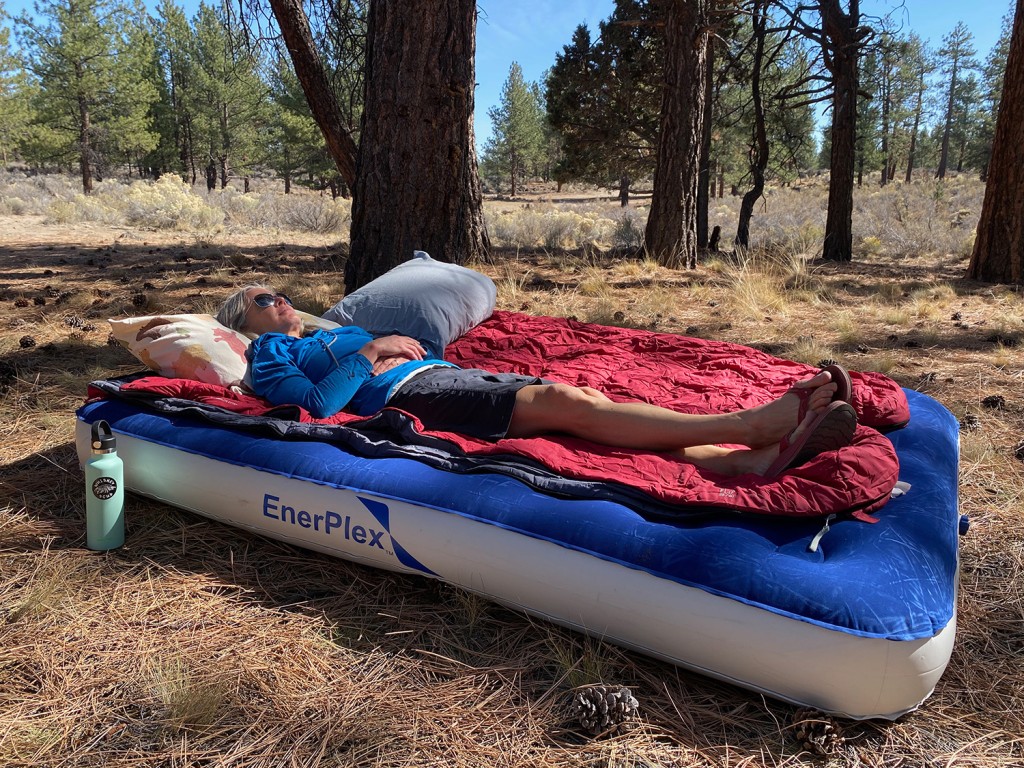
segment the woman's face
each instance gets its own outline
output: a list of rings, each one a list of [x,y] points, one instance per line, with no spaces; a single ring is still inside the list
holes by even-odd
[[[297,336],[301,335],[302,321],[288,301],[279,295],[273,294],[262,288],[251,288],[246,293],[248,304],[244,330],[258,335],[271,332]],[[255,298],[261,295],[273,296],[273,302],[268,306],[262,307],[255,303]]]

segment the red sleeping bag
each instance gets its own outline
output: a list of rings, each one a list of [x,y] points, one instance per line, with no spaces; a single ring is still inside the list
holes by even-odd
[[[495,444],[450,433],[427,433],[451,442],[453,451],[472,456],[514,456],[536,461],[566,477],[627,485],[668,504],[783,516],[815,516],[846,512],[863,518],[886,503],[898,477],[898,459],[890,441],[876,430],[896,428],[910,420],[905,394],[897,384],[881,374],[852,372],[855,408],[861,421],[851,446],[825,453],[772,479],[751,475],[724,477],[666,454],[611,448],[568,436],[501,440]],[[447,347],[446,358],[462,366],[531,374],[571,384],[595,386],[614,400],[641,400],[684,412],[713,413],[760,405],[782,395],[794,382],[811,376],[816,369],[736,344],[498,311],[492,317]],[[207,384],[147,376],[122,387],[195,400],[251,416],[273,412],[265,401]],[[323,422],[357,426],[362,419],[343,412]],[[317,421],[302,411],[301,421]]]

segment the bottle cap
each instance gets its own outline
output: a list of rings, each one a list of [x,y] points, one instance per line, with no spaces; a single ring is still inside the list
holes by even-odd
[[[104,420],[98,420],[92,424],[92,442],[91,446],[94,452],[103,453],[113,452],[116,448],[116,439],[112,433],[108,423]]]

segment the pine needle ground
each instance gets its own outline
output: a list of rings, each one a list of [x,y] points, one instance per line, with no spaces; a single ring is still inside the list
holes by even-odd
[[[333,234],[241,226],[198,232],[96,222],[61,224],[40,213],[2,216],[0,316],[0,390],[5,414],[0,456],[0,760],[4,766],[630,766],[1021,766],[1024,762],[1024,546],[1024,464],[1015,450],[1024,435],[1024,311],[1018,290],[962,281],[977,186],[964,183],[938,201],[928,185],[857,192],[871,230],[860,232],[853,264],[821,264],[813,252],[824,187],[776,191],[754,222],[763,236],[753,252],[704,260],[693,271],[670,271],[623,255],[612,225],[623,212],[601,196],[558,221],[560,235],[498,248],[483,269],[498,282],[500,307],[739,342],[812,363],[831,357],[854,369],[877,369],[942,401],[962,422],[961,503],[973,526],[962,542],[959,632],[951,663],[932,698],[897,722],[843,722],[843,743],[824,757],[801,751],[791,707],[533,619],[436,582],[371,570],[257,537],[139,497],[128,495],[128,539],[123,549],[100,555],[85,550],[83,483],[73,445],[73,414],[90,379],[139,369],[125,351],[107,344],[106,317],[156,311],[209,311],[234,284],[269,279],[316,311],[340,296],[345,247]],[[630,688],[639,703],[639,715],[615,733],[593,738],[574,726],[566,708],[573,688],[601,683]],[[560,206],[551,190],[491,210],[514,232],[517,209],[525,210],[535,231],[537,206]],[[564,233],[577,214],[603,240],[578,242]],[[716,200],[723,223],[736,205]]]

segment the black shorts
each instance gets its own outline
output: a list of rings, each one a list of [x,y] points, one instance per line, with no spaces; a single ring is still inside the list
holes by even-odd
[[[478,369],[443,368],[427,369],[403,383],[387,402],[387,406],[397,408],[416,416],[427,430],[453,432],[496,442],[505,436],[509,427],[518,391],[528,385],[552,383],[537,377],[508,373],[493,373]]]

